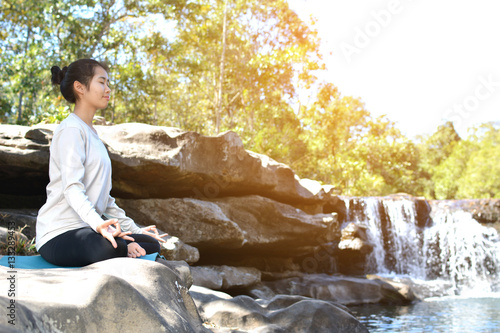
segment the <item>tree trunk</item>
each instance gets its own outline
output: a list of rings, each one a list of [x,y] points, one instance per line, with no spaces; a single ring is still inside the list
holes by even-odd
[[[23,91],[21,90],[19,94],[19,103],[18,108],[17,123],[20,124],[21,124],[22,118],[23,100]]]
[[[226,21],[227,13],[227,1],[225,0],[224,3],[223,26],[222,37],[222,50],[220,64],[220,69],[219,84],[217,105],[216,114],[216,133],[219,134],[220,130],[220,126],[222,110],[222,98],[223,90],[224,70],[225,60],[226,38],[226,31],[227,19]]]

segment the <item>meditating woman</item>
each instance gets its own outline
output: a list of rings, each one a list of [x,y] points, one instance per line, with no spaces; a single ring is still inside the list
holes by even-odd
[[[73,112],[55,129],[50,149],[49,173],[50,181],[47,187],[47,200],[38,213],[36,228],[36,248],[43,258],[53,264],[63,266],[81,266],[116,257],[127,257],[135,258],[160,251],[159,242],[164,242],[154,225],[140,229],[116,204],[114,198],[110,196],[111,186],[111,162],[106,149],[93,126],[93,118],[97,110],[107,108],[110,96],[109,80],[105,65],[91,59],[80,59],[61,69],[56,66],[52,67],[52,83],[60,86],[61,93],[66,100],[75,104]]]

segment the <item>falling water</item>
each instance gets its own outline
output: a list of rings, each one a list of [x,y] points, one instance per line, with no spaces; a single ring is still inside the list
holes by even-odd
[[[500,291],[498,281],[500,270],[500,238],[495,229],[482,226],[474,219],[470,213],[462,211],[451,211],[440,209],[433,216],[433,225],[424,231],[424,249],[427,259],[426,271],[428,279],[439,278],[445,278],[451,282],[455,294],[471,293],[476,295]]]
[[[375,198],[354,198],[344,199],[347,207],[345,223],[354,222],[367,227],[367,237],[374,249],[367,259],[368,271],[380,274],[404,275],[423,280],[436,280],[440,279],[448,281],[452,288],[450,292],[454,294],[462,294],[468,291],[499,292],[500,288],[498,281],[500,273],[500,238],[495,229],[482,226],[469,214],[463,211],[452,211],[435,206],[431,215],[432,220],[425,223],[417,221],[416,201],[406,197],[391,197]]]

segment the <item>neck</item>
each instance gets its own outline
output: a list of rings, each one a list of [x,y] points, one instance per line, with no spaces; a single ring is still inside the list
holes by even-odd
[[[78,103],[75,106],[73,113],[76,115],[91,127],[93,127],[92,125],[94,116],[97,110],[93,110],[89,108],[86,108]]]

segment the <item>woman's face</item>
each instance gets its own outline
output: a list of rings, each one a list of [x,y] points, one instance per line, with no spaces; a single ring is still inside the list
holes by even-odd
[[[85,90],[85,93],[83,94],[81,102],[88,104],[94,108],[98,109],[102,109],[106,108],[109,102],[110,96],[110,92],[108,76],[107,72],[101,67],[97,66],[95,69],[95,73],[89,85],[89,88]]]

